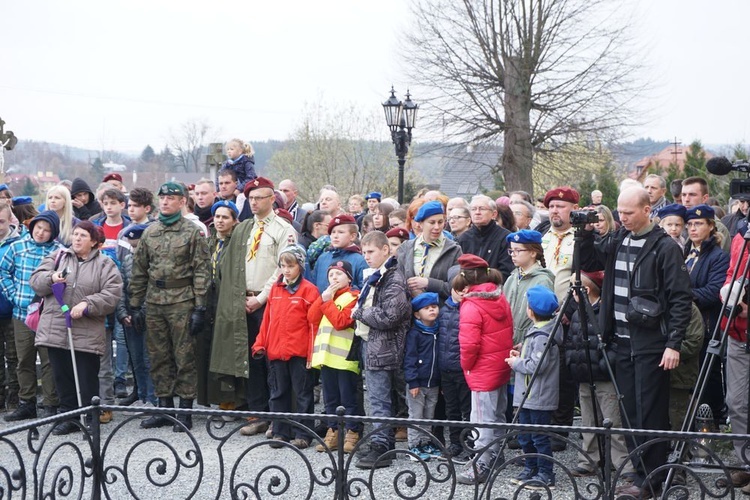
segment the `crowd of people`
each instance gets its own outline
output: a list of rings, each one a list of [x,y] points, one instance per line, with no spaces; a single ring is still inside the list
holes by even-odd
[[[405,206],[377,192],[342,199],[334,186],[325,186],[305,205],[292,178],[277,183],[255,174],[252,147],[237,139],[226,143],[228,160],[215,179],[202,179],[193,185],[167,181],[155,194],[142,187],[125,187],[119,174],[108,174],[95,191],[81,178],[50,188],[41,211],[0,184],[0,346],[5,363],[0,373],[0,402],[7,422],[38,417],[36,359],[41,360],[42,416],[85,406],[96,395],[108,404],[190,408],[196,403],[226,410],[294,412],[311,415],[300,423],[314,429],[314,406],[318,390],[327,415],[344,406],[346,415],[364,415],[366,397],[370,416],[494,423],[517,422],[570,426],[578,403],[584,425],[597,426],[606,417],[617,427],[679,430],[709,342],[731,282],[735,262],[741,258],[750,196],[740,195],[726,215],[709,194],[706,179],[691,177],[672,187],[670,204],[665,179],[656,175],[622,184],[616,207],[603,206],[601,192],[593,191],[590,206],[580,207],[580,194],[570,186],[554,187],[537,200],[521,190],[499,197],[450,198],[437,191],[423,191]],[[405,441],[413,458],[450,460],[465,466],[456,479],[465,485],[485,482],[501,454],[502,430],[481,428],[462,443],[462,428],[430,428],[442,447],[423,432],[376,424],[368,446],[359,446],[363,428],[350,420],[343,441],[345,454],[362,447],[357,468],[388,467],[395,441]],[[730,326],[730,342],[711,372],[704,398],[719,424],[730,420],[735,433],[746,432],[748,403],[747,304],[743,298]],[[627,454],[644,440],[612,436],[612,458],[630,480],[617,493],[646,496],[661,488],[662,474],[648,475],[667,461],[668,442],[651,445],[636,461]],[[551,455],[565,448],[565,440],[528,432],[510,445],[533,454],[513,483],[550,489],[556,484]],[[310,447],[313,438],[301,427],[249,417],[239,430],[242,436],[265,434],[273,446]],[[580,236],[582,284],[595,313],[584,329],[575,301],[568,301],[576,236]],[[572,473],[592,476],[602,460],[594,435],[584,435],[583,453]],[[141,421],[144,429],[171,427],[175,433],[192,428],[191,415],[179,413],[175,422],[159,413]],[[338,449],[338,427],[324,421],[318,452]],[[585,226],[571,225],[571,211],[587,207],[598,220]],[[750,490],[750,475],[740,469],[732,474],[732,485]],[[52,430],[57,436],[77,431],[77,423],[65,420]],[[133,391],[127,392],[127,372],[133,373]],[[617,403],[616,386],[623,395],[623,411]],[[101,413],[102,424],[112,420],[111,412]],[[740,460],[742,441],[734,444]]]

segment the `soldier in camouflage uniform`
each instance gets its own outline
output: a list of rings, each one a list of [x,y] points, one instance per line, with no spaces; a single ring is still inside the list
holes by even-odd
[[[205,296],[208,284],[210,258],[205,236],[197,226],[182,216],[182,208],[186,202],[184,189],[179,183],[167,182],[158,191],[160,211],[159,219],[145,230],[133,258],[133,268],[129,288],[132,321],[137,330],[144,331],[138,324],[145,325],[146,341],[151,363],[151,373],[160,407],[174,407],[173,395],[180,397],[180,408],[191,408],[196,394],[197,375],[195,353],[195,336],[203,327],[205,320]],[[142,428],[151,428],[171,425],[169,419],[156,415],[140,423]],[[178,415],[178,419],[188,429],[193,426],[190,415]],[[179,433],[184,428],[176,424],[172,430]],[[144,301],[148,307],[143,310]]]

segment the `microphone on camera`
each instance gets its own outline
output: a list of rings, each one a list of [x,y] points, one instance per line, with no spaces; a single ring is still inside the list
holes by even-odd
[[[727,158],[722,156],[723,157],[715,157],[708,160],[706,164],[706,167],[709,172],[715,175],[726,175],[733,170],[733,165]]]

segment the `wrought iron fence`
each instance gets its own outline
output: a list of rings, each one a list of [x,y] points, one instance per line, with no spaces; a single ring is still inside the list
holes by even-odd
[[[730,434],[661,432],[600,428],[471,423],[332,415],[314,415],[334,422],[339,430],[335,450],[325,447],[323,438],[297,421],[309,419],[311,415],[243,412],[203,409],[145,409],[134,415],[132,409],[98,404],[95,398],[94,404],[81,410],[29,422],[0,431],[0,498],[140,498],[144,499],[163,498],[308,498],[335,499],[396,498],[411,499],[478,498],[577,498],[591,500],[634,497],[619,495],[619,488],[628,484],[625,463],[612,464],[612,436],[638,437],[644,442],[629,452],[636,460],[655,445],[684,443],[688,452],[682,461],[674,460],[651,471],[649,478],[669,476],[668,488],[654,492],[665,498],[734,498],[731,471],[743,469],[735,465],[734,451],[715,451],[714,443],[742,440],[747,448],[747,436]],[[363,469],[356,467],[374,433],[405,427],[429,439],[444,455],[449,451],[424,426],[462,426],[463,450],[488,457],[496,448],[487,481],[468,485],[459,483],[459,476],[469,470],[478,473],[476,461],[460,466],[450,459],[423,458],[399,445],[383,454],[378,465],[390,463],[390,467]],[[580,439],[560,436],[559,431],[590,432],[603,437],[604,463],[555,454],[552,459],[556,478],[554,487],[537,482],[512,482],[526,459],[542,456],[505,448],[505,443],[520,434],[532,431],[562,440],[576,454],[583,455]],[[299,449],[291,443],[239,435],[246,416],[288,422],[293,428],[310,434],[311,448]],[[138,424],[144,416],[165,415],[177,425],[182,426],[174,416],[182,412],[207,419],[186,432],[175,433],[169,428],[142,430]],[[346,422],[364,424],[366,430],[353,453],[343,453]],[[499,437],[483,449],[472,448],[472,428],[495,429]],[[76,418],[80,431],[63,437],[51,433],[57,423]],[[101,411],[113,411],[118,417],[103,430],[98,417]],[[594,474],[582,478],[576,471],[576,464],[580,459]],[[313,448],[323,444],[323,452]]]

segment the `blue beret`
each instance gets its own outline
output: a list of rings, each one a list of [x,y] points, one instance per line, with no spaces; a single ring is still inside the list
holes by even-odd
[[[379,202],[382,198],[382,194],[379,192],[374,191],[372,192],[371,192],[365,196],[365,200],[373,199],[377,199]]]
[[[217,209],[223,207],[229,208],[235,215],[235,220],[239,215],[239,210],[235,203],[231,201],[227,200],[220,200],[212,205],[211,212],[212,216],[214,216]]]
[[[529,307],[536,315],[543,317],[548,317],[553,316],[558,307],[558,301],[554,292],[545,286],[538,285],[530,288],[527,292],[527,298]]]
[[[437,293],[433,292],[424,292],[414,298],[411,302],[412,307],[413,311],[417,311],[425,307],[432,305],[439,305],[439,297]]]
[[[686,209],[682,204],[673,203],[665,206],[658,210],[656,214],[660,219],[670,216],[677,216],[685,220]]]
[[[31,197],[27,196],[18,196],[20,197],[16,197],[12,198],[12,204],[15,206],[28,205],[33,203],[33,201]]]
[[[9,188],[7,184],[3,183],[1,184],[0,185],[0,192],[7,190],[9,190]]]
[[[123,236],[127,238],[132,240],[141,238],[142,234],[148,226],[148,224],[132,224],[126,228],[123,234]]]
[[[524,229],[506,236],[506,240],[508,243],[531,244],[542,244],[542,235],[538,231],[532,230],[528,230]]]
[[[414,218],[414,221],[421,222],[427,218],[431,216],[440,214],[444,214],[444,209],[442,204],[438,201],[429,201],[421,206],[418,211]]]
[[[701,204],[687,210],[684,218],[686,222],[692,220],[701,218],[704,219],[713,220],[715,217],[715,213],[714,209],[709,206],[705,204]]]

